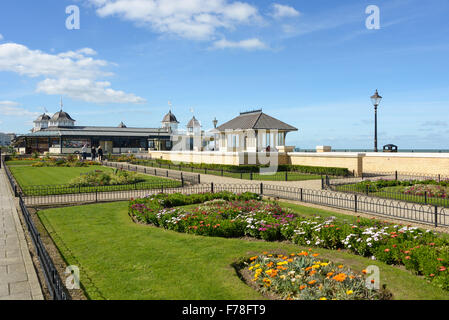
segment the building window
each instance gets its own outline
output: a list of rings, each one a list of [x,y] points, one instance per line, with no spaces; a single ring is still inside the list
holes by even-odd
[[[278,133],[278,145],[282,145],[281,146],[285,145],[285,136],[283,132],[279,132],[281,133]]]

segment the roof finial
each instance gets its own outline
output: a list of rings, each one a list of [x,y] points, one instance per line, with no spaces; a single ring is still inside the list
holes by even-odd
[[[170,101],[168,101],[169,109],[170,114],[171,112],[172,106],[172,102]]]
[[[61,95],[60,108],[61,106],[61,112],[63,108],[63,100]]]

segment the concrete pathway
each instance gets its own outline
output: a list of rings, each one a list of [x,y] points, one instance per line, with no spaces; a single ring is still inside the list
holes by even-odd
[[[43,296],[36,272],[34,268],[20,220],[18,212],[15,205],[15,200],[10,189],[4,169],[0,169],[0,300],[43,300]]]

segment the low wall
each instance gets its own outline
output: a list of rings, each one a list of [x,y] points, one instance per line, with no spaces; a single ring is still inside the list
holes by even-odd
[[[449,175],[449,153],[389,153],[391,154],[383,153],[367,153],[363,160],[363,170],[366,172],[391,172],[396,171],[405,173],[409,172],[411,173],[430,174],[435,175],[439,174],[444,175]]]
[[[346,168],[356,176],[360,176],[364,172],[390,172],[409,173],[435,175],[440,174],[445,176],[449,176],[449,153],[380,153],[334,152],[307,153],[303,152],[275,153],[226,152],[160,151],[148,151],[152,157],[176,162],[193,163],[199,163],[236,165],[268,163],[273,163],[273,157],[277,157],[278,164],[286,164],[310,166],[333,167]]]
[[[317,166],[324,167],[329,167],[346,168],[355,175],[358,176],[363,172],[363,168],[362,161],[365,154],[361,153],[328,152],[310,153],[293,152],[288,154],[291,165]]]
[[[174,162],[195,163],[218,164],[233,165],[256,164],[268,164],[277,161],[278,164],[289,164],[289,157],[284,153],[277,153],[233,152],[209,152],[205,151],[201,152],[189,151],[149,151],[148,153],[153,158],[173,161]]]

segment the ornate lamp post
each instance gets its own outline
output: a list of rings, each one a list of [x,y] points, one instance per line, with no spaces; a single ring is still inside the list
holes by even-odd
[[[217,138],[218,134],[217,136],[216,130],[215,130],[214,135],[214,151],[216,151],[217,146],[216,142]],[[218,121],[215,117],[213,121],[214,129],[215,129],[216,129]]]
[[[372,97],[371,95],[371,100],[374,106],[375,116],[375,124],[374,141],[374,152],[378,152],[377,143],[377,108],[380,103],[382,99],[382,98],[378,93],[377,88],[376,91],[374,95]]]

